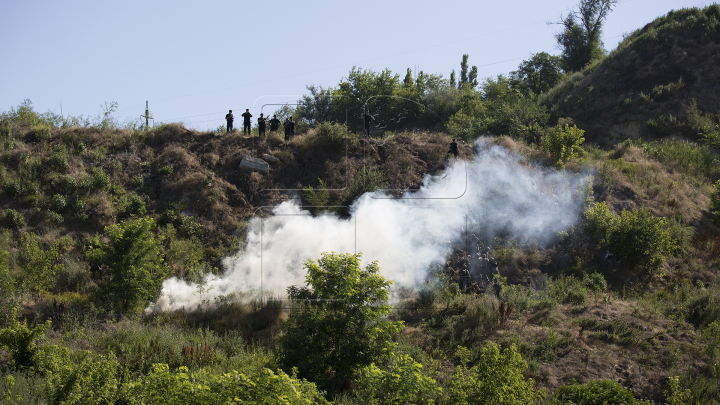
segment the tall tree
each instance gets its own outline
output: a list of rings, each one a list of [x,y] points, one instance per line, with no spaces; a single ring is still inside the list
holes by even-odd
[[[405,89],[409,89],[413,87],[413,83],[412,72],[410,68],[407,68],[406,76],[405,77],[403,81],[403,86]]]
[[[564,28],[562,32],[556,35],[556,39],[562,50],[562,60],[563,68],[566,72],[579,71],[594,59],[600,57],[604,52],[601,39],[602,25],[607,16],[618,0],[580,0],[577,11],[573,10],[560,23]]]
[[[541,52],[533,55],[529,60],[523,61],[518,67],[517,71],[511,73],[511,82],[513,87],[516,88],[526,95],[530,93],[540,94],[552,88],[563,76],[560,64],[560,57],[551,55],[545,52]]]
[[[477,78],[478,74],[477,66],[474,66],[469,70],[468,60],[469,56],[468,54],[464,54],[461,62],[460,79],[458,83],[458,89],[468,85],[472,88],[476,87],[478,84]],[[454,78],[454,71],[452,77],[450,78]]]

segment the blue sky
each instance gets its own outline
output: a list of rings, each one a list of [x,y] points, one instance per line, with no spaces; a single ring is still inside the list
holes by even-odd
[[[364,1],[360,2],[282,1],[64,1],[0,0],[0,111],[7,111],[29,97],[37,110],[83,116],[100,114],[103,102],[118,101],[118,120],[137,118],[144,113],[146,99],[157,122],[184,122],[189,128],[208,129],[223,124],[227,110],[271,113],[277,107],[263,104],[293,103],[305,92],[305,85],[336,86],[353,66],[376,71],[388,68],[404,77],[407,67],[448,76],[451,70],[458,70],[462,54],[469,54],[469,65],[477,65],[480,78],[508,73],[536,52],[560,53],[553,35],[561,28],[553,24],[575,6],[578,0],[436,1]],[[621,0],[606,21],[603,33],[606,49],[611,50],[627,34],[675,8],[702,7],[713,2],[689,0]]]

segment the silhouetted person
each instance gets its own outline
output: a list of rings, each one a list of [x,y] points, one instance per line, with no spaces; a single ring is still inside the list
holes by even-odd
[[[249,111],[249,109],[246,109],[246,112],[242,114],[243,120],[243,128],[244,134],[250,135],[251,129],[251,119],[252,115]]]
[[[452,141],[450,145],[450,148],[447,154],[446,155],[446,159],[449,158],[450,154],[453,154],[456,160],[458,158],[459,154],[458,147],[457,143],[455,139],[452,139]]]
[[[227,126],[227,131],[225,132],[229,133],[233,131],[233,125],[234,117],[231,110],[230,109],[228,115],[227,113],[225,118],[227,122],[226,128]]]
[[[267,119],[263,117],[263,114],[261,113],[259,118],[258,119],[258,128],[259,136],[264,136],[265,134],[265,128]]]
[[[500,299],[501,297],[502,286],[500,284],[496,279],[493,286],[493,290],[497,298]]]
[[[369,113],[369,110],[366,110],[364,116],[364,124],[365,132],[366,136],[370,137],[370,124],[373,119],[374,121],[374,117]]]
[[[279,128],[280,124],[280,120],[278,119],[276,115],[274,115],[272,119],[269,120],[270,128],[270,132],[277,132]]]
[[[294,135],[295,122],[294,121],[292,116],[291,116],[284,122],[285,134],[285,139],[286,141],[291,139]]]

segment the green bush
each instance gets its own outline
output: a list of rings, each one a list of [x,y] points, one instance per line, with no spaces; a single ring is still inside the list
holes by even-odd
[[[592,234],[602,243],[606,243],[610,251],[618,257],[621,262],[635,269],[651,274],[658,270],[665,262],[667,258],[673,255],[677,249],[677,242],[673,235],[672,227],[665,218],[654,217],[647,209],[624,210],[619,217],[610,211],[605,202],[595,204],[584,212],[584,226],[587,231]]]
[[[42,291],[46,291],[52,288],[57,272],[63,269],[65,265],[61,262],[60,243],[56,242],[47,249],[42,249],[38,239],[34,233],[26,233],[22,236],[21,243],[21,249],[19,253],[18,259],[22,272],[21,280],[25,287],[35,292]]]
[[[22,369],[26,369],[34,366],[38,350],[35,341],[42,338],[51,325],[51,320],[30,329],[27,325],[26,321],[21,322],[17,320],[17,309],[13,307],[6,321],[7,327],[0,330],[0,347],[2,347],[12,356],[12,364],[15,368]]]
[[[632,211],[624,210],[609,233],[607,240],[609,249],[619,258],[621,262],[634,268],[651,274],[658,270],[674,252],[676,245],[669,232],[667,219],[654,217],[649,210],[641,208]]]
[[[158,168],[158,173],[162,176],[168,176],[172,175],[174,171],[173,166],[169,165],[160,165]]]
[[[409,355],[394,355],[388,359],[385,366],[381,368],[374,363],[359,370],[353,395],[364,404],[378,405],[383,404],[432,404],[442,391],[433,378],[422,373],[422,365],[418,363]]]
[[[52,205],[53,209],[57,212],[63,212],[67,209],[68,205],[67,197],[61,194],[55,194],[52,198]]]
[[[312,147],[320,149],[324,149],[328,151],[341,152],[346,152],[346,149],[356,147],[359,143],[357,135],[352,134],[348,131],[347,127],[343,124],[332,122],[322,122],[315,127],[316,134],[312,141]]]
[[[215,373],[207,371],[190,372],[188,368],[183,366],[171,372],[167,364],[155,364],[152,372],[124,386],[127,401],[131,404],[195,404],[199,405],[243,403],[252,404],[302,405],[309,404],[328,404],[322,393],[318,391],[314,384],[297,378],[295,374],[289,375],[280,370],[276,373],[266,368],[255,374],[248,376],[234,370],[227,373]]]
[[[112,184],[109,175],[105,173],[103,169],[99,167],[94,167],[90,169],[89,188],[96,190],[109,190]]]
[[[468,404],[489,405],[501,404],[506,405],[525,405],[537,403],[543,399],[544,391],[535,387],[532,379],[525,379],[523,374],[527,368],[527,364],[513,345],[502,352],[497,344],[492,343],[481,350],[480,357],[474,366],[468,370],[465,366],[458,366],[446,388],[445,398],[447,403],[462,405]]]
[[[25,220],[23,214],[13,209],[9,209],[4,211],[3,217],[3,221],[8,227],[13,228],[21,228],[24,224]]]
[[[309,260],[303,263],[306,270],[306,287],[288,287],[288,297],[296,303],[283,326],[284,333],[280,338],[280,363],[287,369],[297,367],[301,375],[335,391],[349,382],[361,368],[380,361],[390,354],[393,345],[392,338],[402,329],[402,322],[394,322],[384,318],[392,309],[386,302],[388,295],[387,287],[392,283],[379,275],[380,268],[375,261],[364,268],[360,268],[360,255],[325,253],[315,262]]]
[[[101,289],[101,294],[111,303],[118,306],[125,311],[135,310],[144,306],[159,295],[161,285],[167,273],[167,269],[164,263],[161,243],[152,235],[157,223],[148,216],[134,220],[125,221],[105,228],[105,236],[110,240],[106,243],[98,238],[92,240],[86,250],[86,256],[89,261],[103,265],[109,277],[104,283]]]
[[[590,405],[603,404],[626,405],[640,405],[644,404],[651,405],[652,401],[640,401],[636,400],[631,391],[625,388],[617,382],[609,380],[597,380],[582,384],[572,384],[559,387],[554,398],[550,401],[550,405]]]
[[[65,145],[59,144],[54,147],[50,162],[54,169],[64,169],[68,164],[68,153]]]
[[[194,217],[192,216],[183,215],[178,230],[181,236],[190,239],[196,239],[200,240],[203,236],[202,225],[197,223]]]
[[[346,193],[343,199],[342,205],[349,206],[364,193],[371,192],[383,187],[386,183],[386,179],[382,172],[372,169],[368,169],[363,166],[357,173],[350,186],[347,188]]]
[[[44,346],[39,353],[39,372],[44,373],[46,395],[52,404],[83,405],[97,405],[114,403],[118,396],[119,381],[117,377],[120,365],[112,352],[105,356],[94,356],[89,353],[78,352],[71,355],[67,349],[54,346]],[[74,361],[73,357],[80,357]]]
[[[595,272],[585,276],[584,277],[583,281],[585,285],[590,291],[599,292],[607,292],[607,282],[602,274]]]
[[[60,214],[54,211],[50,210],[46,210],[45,212],[45,216],[48,221],[53,225],[57,226],[63,223],[64,221],[64,217]]]
[[[550,130],[543,136],[541,141],[543,149],[550,154],[553,159],[557,162],[558,166],[562,166],[566,162],[570,161],[576,156],[580,146],[584,141],[584,131],[578,128],[574,124],[571,128],[567,123],[564,128],[558,125],[558,126]]]
[[[51,140],[52,138],[51,128],[45,125],[41,125],[34,128],[33,127],[33,132],[35,136],[39,141],[43,142],[47,142]]]

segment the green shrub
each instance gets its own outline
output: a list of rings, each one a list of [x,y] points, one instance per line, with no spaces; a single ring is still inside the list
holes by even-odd
[[[54,147],[50,162],[54,169],[64,169],[68,164],[68,153],[65,145],[59,144]]]
[[[674,254],[678,247],[671,224],[664,218],[656,218],[646,209],[624,210],[619,217],[609,211],[607,204],[603,202],[595,204],[584,213],[584,226],[587,231],[592,234],[602,243],[606,243],[610,251],[614,254],[625,264],[635,269],[651,274],[657,270],[665,263],[666,259]]]
[[[43,142],[47,142],[51,140],[52,138],[51,128],[45,125],[41,125],[34,128],[33,127],[33,132],[35,136],[39,141]]]
[[[125,311],[135,310],[144,306],[159,295],[161,285],[167,273],[162,253],[162,247],[160,241],[156,240],[152,232],[156,226],[155,220],[146,217],[133,220],[126,221],[105,228],[105,235],[110,242],[101,241],[98,237],[92,240],[86,250],[86,257],[92,262],[103,265],[108,274],[108,278],[101,289],[101,293],[109,302],[118,306]]]
[[[574,124],[571,128],[567,123],[564,128],[559,126],[552,129],[542,137],[541,141],[543,150],[547,151],[556,162],[560,166],[576,157],[580,145],[584,142],[584,131],[578,128]]]
[[[2,347],[11,355],[14,368],[25,369],[34,366],[38,350],[35,341],[44,337],[46,331],[50,328],[51,324],[49,320],[43,324],[38,325],[31,329],[27,325],[26,321],[21,322],[17,320],[17,309],[13,308],[8,317],[6,323],[7,327],[0,330],[0,347]]]
[[[21,249],[19,253],[18,259],[20,266],[23,270],[21,279],[27,288],[33,291],[46,291],[53,286],[56,273],[64,268],[64,264],[61,261],[60,247],[59,242],[56,242],[47,249],[41,249],[38,239],[34,233],[26,233],[22,236],[21,243]]]
[[[297,378],[295,374],[289,375],[280,370],[276,373],[266,368],[255,374],[248,376],[234,370],[227,373],[215,373],[207,371],[190,372],[188,368],[183,366],[171,372],[167,364],[155,364],[152,372],[126,385],[126,399],[131,404],[194,404],[201,405],[238,403],[280,405],[328,404],[322,393],[318,391],[314,384]]]
[[[572,384],[559,387],[554,398],[550,401],[550,405],[593,405],[600,404],[633,405],[652,404],[652,401],[640,401],[636,400],[631,390],[625,388],[617,382],[609,380],[597,380],[582,384]]]
[[[364,193],[371,192],[383,187],[386,182],[385,176],[379,170],[369,169],[363,166],[357,173],[350,186],[347,188],[346,193],[343,199],[342,205],[349,206]]]
[[[204,227],[200,224],[198,224],[193,216],[183,215],[178,230],[181,236],[190,239],[194,238],[199,240],[202,239],[203,233],[202,228]]]
[[[88,353],[74,353],[72,357],[66,349],[55,346],[47,346],[42,348],[40,354],[42,358],[40,371],[45,375],[45,390],[50,403],[56,404],[79,405],[98,405],[115,403],[118,394],[119,382],[117,376],[120,366],[112,352],[105,356],[94,356]],[[72,361],[75,356],[81,356],[80,360]]]
[[[402,322],[394,322],[384,318],[392,309],[386,302],[388,295],[387,287],[392,283],[379,275],[380,268],[375,261],[364,268],[360,268],[360,255],[325,253],[315,262],[309,260],[303,263],[306,270],[306,287],[288,287],[288,297],[296,303],[283,326],[284,333],[280,338],[280,363],[288,369],[297,367],[301,375],[315,381],[322,387],[338,389],[349,382],[359,369],[380,361],[389,354],[393,345],[392,338],[402,329]]]
[[[3,217],[3,221],[8,227],[13,228],[21,228],[24,224],[25,220],[23,214],[13,209],[9,209],[4,211]]]
[[[590,291],[599,292],[607,292],[607,283],[603,275],[596,272],[590,274],[585,276],[584,277],[583,281],[585,285]]]
[[[60,214],[54,211],[50,210],[46,210],[45,213],[45,218],[52,224],[57,226],[58,225],[62,224],[64,221],[64,217]]]
[[[497,404],[514,405],[525,405],[537,403],[543,399],[545,392],[535,387],[532,379],[525,379],[523,374],[527,368],[527,364],[513,345],[502,352],[497,344],[492,343],[482,349],[477,363],[469,370],[464,366],[458,366],[446,388],[445,398],[447,403],[464,405],[469,404],[482,404],[493,405]]]
[[[329,202],[330,198],[330,192],[327,188],[326,183],[322,179],[318,179],[319,184],[318,188],[314,188],[310,186],[303,188],[303,195],[308,204],[313,207],[316,214],[320,214],[328,209],[327,206]]]
[[[649,210],[642,208],[630,211],[624,210],[621,214],[619,219],[611,229],[607,239],[609,248],[622,262],[632,267],[651,274],[658,270],[673,253],[676,245],[669,232],[667,219],[654,217]]]
[[[350,133],[345,125],[343,124],[332,122],[321,122],[315,129],[316,133],[314,138],[312,141],[312,147],[320,149],[324,149],[328,151],[345,152],[347,148],[351,148],[357,146],[359,143],[358,136]]]
[[[378,405],[383,404],[432,404],[442,391],[433,378],[422,373],[422,364],[418,363],[409,355],[393,355],[382,368],[373,363],[359,370],[355,384],[357,388],[353,391],[353,395],[364,404]]]
[[[94,167],[90,169],[89,187],[94,190],[102,190],[106,191],[109,190],[112,184],[111,180],[108,174],[106,174],[102,168],[98,167]]]
[[[55,194],[52,198],[52,205],[53,209],[57,212],[63,212],[67,209],[68,205],[68,203],[67,199],[64,195],[60,194]]]
[[[162,176],[168,176],[172,175],[174,171],[173,166],[169,165],[160,165],[158,168],[158,173]]]

